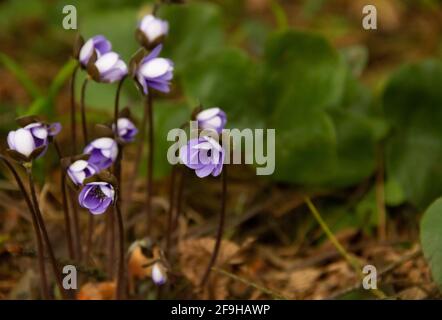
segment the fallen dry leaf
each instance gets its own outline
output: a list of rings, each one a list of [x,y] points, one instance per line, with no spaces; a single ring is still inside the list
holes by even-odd
[[[116,288],[116,283],[109,281],[107,282],[91,283],[87,283],[82,286],[80,290],[77,294],[77,300],[113,300]]]

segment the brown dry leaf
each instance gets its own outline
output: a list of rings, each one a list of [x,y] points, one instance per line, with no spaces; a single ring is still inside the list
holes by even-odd
[[[128,263],[128,269],[129,277],[134,280],[137,279],[143,279],[149,276],[150,276],[150,268],[143,267],[150,263],[152,259],[147,258],[142,252],[141,248],[142,247],[138,246],[131,252],[130,257]]]
[[[215,243],[215,239],[206,237],[207,238],[192,239],[184,240],[179,244],[180,262],[181,271],[184,275],[194,286],[198,286],[209,262]],[[227,240],[223,240],[221,246],[217,260],[215,264],[216,267],[224,268],[228,265],[237,264],[242,262],[242,259],[240,255],[240,247],[236,244]],[[207,288],[210,288],[210,292],[206,291],[201,294],[203,298],[213,297],[215,299],[223,299],[227,297],[227,284],[230,280],[226,276],[221,276],[213,272],[210,278],[210,282]]]
[[[289,278],[287,287],[285,291],[289,291],[297,293],[303,293],[311,290],[315,284],[315,283],[322,273],[319,269],[315,268],[309,268],[307,269],[299,270],[292,273]]]
[[[80,291],[77,294],[77,300],[113,300],[116,288],[116,282],[107,281],[109,282],[91,283],[87,283],[81,287]]]

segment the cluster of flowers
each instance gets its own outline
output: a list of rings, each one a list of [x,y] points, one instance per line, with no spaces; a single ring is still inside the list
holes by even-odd
[[[139,23],[136,35],[141,44],[151,52],[130,63],[130,70],[117,53],[113,51],[110,41],[103,35],[97,35],[84,42],[80,40],[76,54],[80,67],[87,72],[89,77],[98,82],[109,83],[121,81],[130,74],[145,96],[152,89],[165,93],[170,92],[170,82],[173,77],[174,66],[171,60],[159,57],[162,47],[162,40],[168,33],[168,23],[151,15],[147,15]],[[103,214],[115,200],[116,194],[114,186],[111,182],[103,179],[101,174],[111,167],[117,159],[120,145],[126,144],[134,141],[138,131],[133,121],[128,117],[120,117],[111,127],[113,137],[101,137],[92,141],[85,147],[81,156],[69,158],[69,163],[65,167],[66,173],[72,182],[79,190],[78,201],[80,205],[94,215]],[[49,144],[56,135],[62,130],[59,123],[47,124],[34,117],[27,117],[26,121],[19,122],[21,128],[8,134],[7,141],[9,148],[8,153],[22,163],[29,163],[45,154]],[[195,172],[198,177],[219,176],[222,170],[225,156],[224,148],[214,139],[208,136],[204,136],[199,138],[191,140],[179,150],[179,157],[184,164]],[[196,116],[199,128],[205,130],[213,130],[220,134],[227,122],[226,114],[220,108],[212,108],[199,112]],[[153,269],[153,278],[155,283],[162,284],[167,280],[157,265]]]

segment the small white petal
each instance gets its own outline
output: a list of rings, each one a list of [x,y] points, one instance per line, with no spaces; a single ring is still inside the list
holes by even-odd
[[[91,142],[91,144],[94,148],[101,149],[110,149],[115,143],[115,141],[111,138],[106,137],[102,138],[99,138]]]
[[[84,160],[78,160],[76,161],[70,165],[69,169],[74,172],[78,172],[82,171],[88,166],[88,162]]]
[[[92,56],[94,48],[94,44],[93,39],[89,39],[83,46],[80,51],[79,55],[79,59],[83,64],[87,63],[91,56]]]
[[[34,151],[35,147],[35,145],[33,137],[29,130],[24,129],[22,128],[23,129],[18,129],[15,133],[14,139],[15,149],[18,152],[26,156],[28,156]]]
[[[103,73],[112,69],[117,62],[118,62],[119,58],[118,54],[114,52],[108,52],[96,60],[95,65],[100,73]]]
[[[167,276],[163,269],[163,268],[159,263],[155,263],[152,268],[152,280],[153,280],[155,284],[159,285],[164,284],[167,280]]]
[[[218,108],[210,108],[205,110],[204,110],[199,113],[198,114],[196,118],[201,121],[207,120],[215,116],[219,113],[220,109]]]
[[[170,65],[169,61],[167,59],[161,58],[156,58],[146,63],[142,66],[140,71],[143,76],[149,78],[155,78],[163,75],[169,71]]]

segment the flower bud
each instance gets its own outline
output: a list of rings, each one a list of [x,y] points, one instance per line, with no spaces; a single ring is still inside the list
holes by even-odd
[[[134,141],[135,137],[138,132],[138,130],[130,119],[126,118],[119,118],[117,121],[118,132],[117,136],[125,143],[128,143]],[[116,130],[115,125],[113,122],[112,126],[112,130],[115,132]]]
[[[167,273],[166,269],[162,263],[160,262],[156,262],[152,267],[152,274],[151,274],[153,282],[157,285],[159,286],[165,284],[167,281]]]
[[[169,23],[150,14],[145,16],[144,16],[140,22],[136,31],[136,37],[138,41],[141,45],[147,49],[151,49],[160,44],[169,31]]]
[[[142,59],[138,65],[135,76],[138,83],[142,89],[143,93],[146,94],[148,93],[148,88],[154,89],[167,94],[170,90],[170,82],[173,78],[173,74],[174,66],[172,61],[168,59],[158,57],[162,49],[162,45],[159,45],[149,54]]]
[[[90,154],[88,162],[93,165],[100,170],[108,169],[116,159],[118,154],[118,146],[115,140],[111,138],[106,137],[102,138],[99,138],[93,141],[87,146],[85,148],[83,153]]]
[[[68,167],[67,172],[70,178],[75,185],[79,185],[83,184],[84,180],[92,176],[98,172],[99,170],[92,164],[85,160],[78,160],[74,162]]]
[[[103,55],[111,51],[112,47],[111,43],[102,35],[98,35],[91,38],[87,41],[83,45],[80,50],[78,58],[82,67],[86,68],[90,60],[95,54],[98,59]]]
[[[215,130],[218,134],[221,133],[225,126],[227,121],[227,118],[225,112],[219,108],[210,108],[200,112],[196,115],[196,119],[198,123],[198,126],[202,129],[211,130],[209,129]]]

